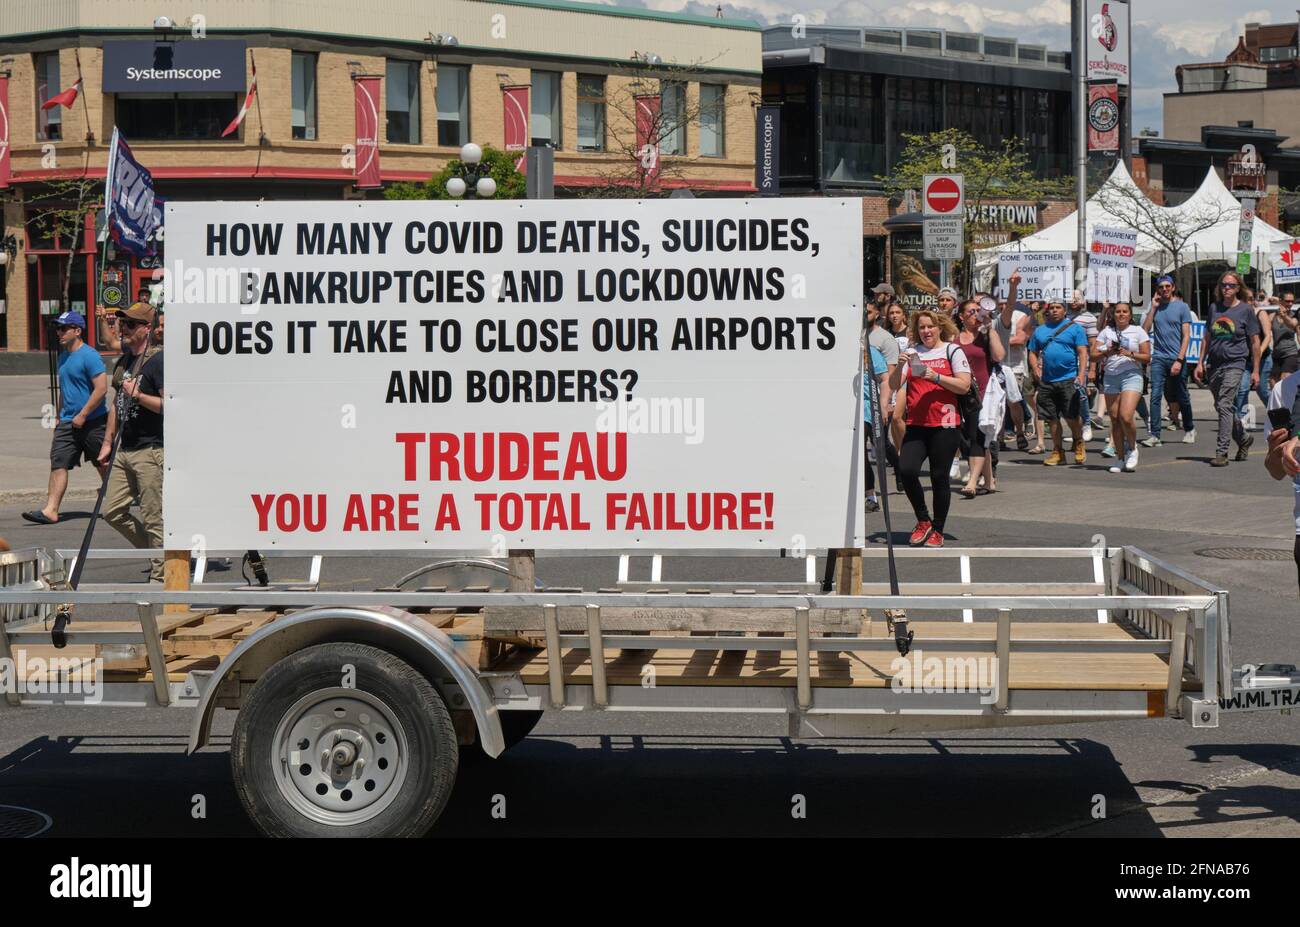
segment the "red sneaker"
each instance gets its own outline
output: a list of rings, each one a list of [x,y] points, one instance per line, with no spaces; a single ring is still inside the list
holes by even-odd
[[[944,545],[944,537],[941,531],[934,529],[925,540],[923,546],[927,548],[942,548]]]
[[[934,529],[931,522],[927,521],[919,521],[909,539],[909,545],[913,547],[919,547],[930,537]]]

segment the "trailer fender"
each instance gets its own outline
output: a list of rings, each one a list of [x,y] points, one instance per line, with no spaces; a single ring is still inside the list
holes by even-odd
[[[188,749],[191,754],[206,744],[217,697],[225,679],[255,679],[284,657],[311,645],[333,642],[351,642],[379,647],[403,659],[430,680],[452,710],[467,708],[473,713],[482,750],[492,757],[500,756],[506,746],[500,720],[491,696],[472,666],[455,650],[452,640],[442,631],[416,615],[388,606],[350,607],[323,606],[301,610],[268,623],[246,638],[220,663],[203,692],[191,732]],[[449,698],[448,688],[459,690]]]

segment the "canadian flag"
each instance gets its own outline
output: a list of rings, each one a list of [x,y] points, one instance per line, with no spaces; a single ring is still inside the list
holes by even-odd
[[[244,101],[238,113],[221,134],[222,138],[226,137],[238,129],[252,105],[257,89],[255,60],[252,64],[252,77],[249,88]]]
[[[82,80],[78,79],[71,88],[50,98],[40,106],[42,110],[48,110],[57,105],[61,105],[67,108],[71,109],[74,104],[82,85]]]
[[[1300,239],[1291,241],[1289,246],[1281,255],[1281,261],[1289,267],[1295,266],[1300,258]]]

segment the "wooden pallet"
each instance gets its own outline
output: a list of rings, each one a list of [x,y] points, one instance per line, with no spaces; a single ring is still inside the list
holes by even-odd
[[[653,666],[658,685],[795,686],[798,678],[794,651],[759,651],[621,650],[605,649],[605,673],[609,685],[642,685],[644,667]],[[1169,670],[1166,660],[1154,654],[1081,652],[1033,653],[1012,651],[1008,684],[1010,689],[1159,691],[1167,689]],[[820,652],[812,655],[811,678],[813,686],[883,688],[891,685],[897,653],[892,650],[856,653]],[[942,672],[972,658],[994,659],[992,652],[981,654],[933,649],[925,645],[926,639],[996,639],[996,622],[914,621],[908,625],[915,632],[914,654],[929,661]],[[1041,622],[1025,622],[1012,624],[1012,640],[1131,640],[1134,636],[1117,624]],[[545,685],[549,679],[546,651],[515,649],[493,662],[490,669],[518,673],[526,684]],[[592,685],[591,663],[587,649],[573,648],[561,652],[565,684]],[[862,636],[885,639],[890,635],[883,620],[866,625]],[[956,684],[945,677],[944,684]]]

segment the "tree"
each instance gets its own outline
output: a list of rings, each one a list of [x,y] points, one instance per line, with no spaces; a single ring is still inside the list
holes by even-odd
[[[69,293],[73,267],[82,247],[86,217],[95,213],[103,204],[103,182],[83,177],[50,181],[36,193],[27,197],[25,205],[33,207],[27,225],[37,238],[56,239],[69,250],[68,260],[62,271],[60,312],[69,310]]]
[[[1183,264],[1182,257],[1188,241],[1200,232],[1217,226],[1225,220],[1239,214],[1239,207],[1234,208],[1220,202],[1189,204],[1177,211],[1155,203],[1136,185],[1106,184],[1101,187],[1096,196],[1096,202],[1126,227],[1138,230],[1155,241],[1172,259],[1172,267],[1177,268]]]
[[[525,196],[526,179],[515,166],[519,155],[484,146],[481,165],[487,167],[487,175],[497,182],[497,190],[492,199],[519,199]],[[463,174],[466,166],[456,157],[424,183],[400,182],[384,188],[384,198],[392,200],[446,200],[455,199],[446,191],[446,182],[453,176]]]
[[[583,195],[604,198],[644,198],[662,195],[666,180],[669,186],[683,185],[691,167],[702,161],[700,154],[690,155],[686,142],[688,129],[716,119],[723,125],[737,106],[749,105],[748,97],[742,102],[740,89],[725,85],[721,99],[702,102],[700,92],[690,93],[691,84],[709,83],[704,61],[685,65],[641,63],[615,71],[606,82],[605,110],[607,114],[606,151],[613,157],[592,164],[598,182],[584,189]],[[679,148],[679,154],[664,150],[672,147]]]
[[[963,175],[966,212],[964,230],[964,260],[961,270],[961,281],[969,280],[974,247],[980,235],[996,228],[1023,235],[1036,230],[1034,224],[994,223],[983,208],[994,201],[1011,199],[1035,202],[1046,197],[1070,195],[1073,189],[1072,178],[1057,180],[1041,178],[1034,173],[1023,143],[1016,137],[1005,139],[1000,147],[988,148],[960,129],[946,129],[926,135],[903,135],[904,146],[891,174],[880,177],[886,192],[896,195],[920,189],[926,174],[959,173]],[[945,167],[945,151],[949,145],[955,154],[955,167]]]

